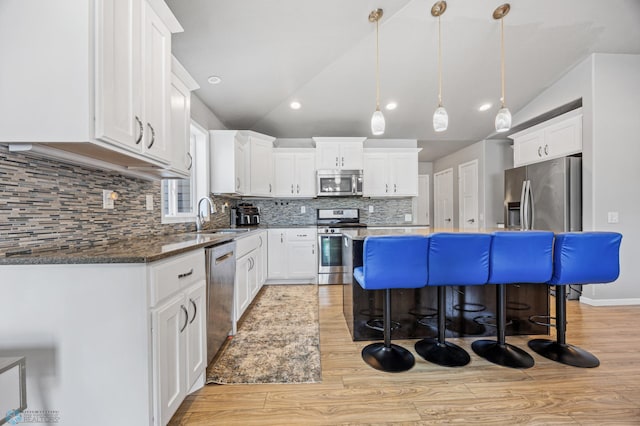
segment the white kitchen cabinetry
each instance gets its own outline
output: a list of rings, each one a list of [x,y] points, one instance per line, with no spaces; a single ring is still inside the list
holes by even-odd
[[[269,136],[250,131],[226,130],[210,130],[211,140],[210,154],[211,180],[211,191],[215,193],[225,193],[256,196],[269,196],[273,194],[273,186],[272,153],[274,138]]]
[[[236,239],[236,276],[234,296],[234,309],[233,334],[237,329],[237,323],[260,290],[264,284],[266,278],[263,264],[267,261],[264,257],[265,252],[263,248],[266,245],[267,231],[259,231]]]
[[[295,228],[283,229],[268,229],[268,249],[269,253],[268,260],[268,280],[273,281],[282,282],[282,280],[286,280],[298,282],[317,282],[317,232],[316,228]]]
[[[274,150],[273,159],[273,164],[275,189],[273,195],[277,197],[296,198],[311,198],[317,196],[316,191],[315,152],[310,149],[288,149],[282,148]]]
[[[191,169],[193,165],[193,159],[190,149],[190,128],[191,124],[190,109],[191,91],[198,89],[199,85],[195,81],[178,61],[173,56],[172,61],[171,92],[170,95],[171,123],[170,127],[171,131],[171,141],[172,153],[171,157],[170,168],[177,175],[181,175],[186,178],[189,177]]]
[[[0,140],[17,144],[46,144],[56,149],[51,155],[61,156],[60,150],[75,154],[74,160],[84,159],[89,164],[116,170],[146,170],[155,175],[171,174],[165,171],[171,159],[170,137],[170,113],[171,33],[183,30],[164,2],[152,0],[99,0],[91,1],[67,0],[61,3],[41,5],[31,2],[11,2],[4,7],[0,21],[0,38],[11,38],[13,42],[0,45],[0,55],[7,66],[2,68],[3,79],[13,83],[3,87],[3,95],[0,99]]]
[[[364,154],[363,189],[363,196],[372,197],[410,197],[418,195],[418,150],[412,148],[398,149],[367,149]]]
[[[582,118],[581,109],[578,109],[509,136],[514,140],[514,163],[516,167],[574,154],[582,152]]]
[[[316,169],[361,170],[363,167],[363,145],[365,138],[324,137],[313,137],[316,144]]]
[[[149,268],[151,304],[153,354],[154,390],[155,409],[154,416],[160,420],[160,424],[167,424],[199,377],[203,374],[206,368],[206,305],[205,300],[206,286],[203,251],[199,250],[188,254],[151,264]],[[155,305],[156,300],[160,301]]]

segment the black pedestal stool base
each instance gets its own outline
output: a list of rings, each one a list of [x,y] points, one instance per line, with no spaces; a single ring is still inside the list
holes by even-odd
[[[534,359],[525,351],[515,346],[506,343],[502,344],[496,341],[490,340],[479,340],[472,343],[472,350],[478,355],[495,364],[506,367],[524,369],[533,367],[534,363]]]
[[[597,357],[586,351],[573,345],[565,344],[559,344],[558,342],[546,339],[534,339],[528,342],[528,346],[534,351],[540,355],[551,360],[572,366],[584,368],[593,368],[598,367],[600,363]]]
[[[374,343],[366,346],[362,351],[362,358],[368,365],[378,370],[389,372],[402,372],[411,369],[415,363],[415,359],[412,353],[399,345],[392,344],[388,347],[383,343]]]
[[[436,339],[423,339],[415,344],[415,350],[421,357],[428,361],[442,366],[453,367],[466,366],[470,361],[470,356],[464,349],[452,343],[446,342],[441,343]]]

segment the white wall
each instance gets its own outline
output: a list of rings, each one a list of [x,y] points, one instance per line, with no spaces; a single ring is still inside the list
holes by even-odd
[[[621,275],[614,284],[585,286],[581,301],[592,304],[640,304],[640,269],[634,267],[633,261],[640,256],[640,225],[636,222],[640,214],[640,191],[634,190],[634,185],[640,181],[640,169],[637,164],[640,153],[640,55],[593,54],[571,70],[514,116],[515,125],[576,99],[582,98],[583,108],[583,230],[609,230],[622,233],[623,239],[621,250]],[[607,224],[608,211],[618,211],[620,218],[619,224]]]

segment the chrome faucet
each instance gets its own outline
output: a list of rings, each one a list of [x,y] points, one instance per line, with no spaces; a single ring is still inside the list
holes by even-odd
[[[213,202],[210,197],[206,196],[200,198],[197,205],[196,229],[198,231],[202,231],[204,224],[204,218],[202,215],[202,211],[201,206],[202,202],[206,200],[208,202],[209,206],[209,212],[210,214],[214,213],[214,206]]]

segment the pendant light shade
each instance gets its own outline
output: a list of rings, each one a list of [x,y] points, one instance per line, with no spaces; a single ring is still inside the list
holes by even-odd
[[[440,16],[445,12],[447,5],[445,1],[438,1],[433,6],[431,10],[431,15],[438,18],[438,106],[433,115],[433,127],[435,132],[442,132],[448,129],[448,114],[446,110],[442,105],[442,72],[441,49],[441,31]]]
[[[379,106],[379,34],[378,24],[383,14],[383,9],[376,9],[369,14],[368,18],[370,22],[376,22],[376,109],[371,118],[371,130],[373,135],[380,135],[384,134],[385,128],[385,120]]]
[[[372,115],[371,122],[371,130],[373,135],[380,135],[384,134],[385,128],[385,121],[384,117],[382,113],[378,108]]]
[[[495,119],[495,128],[496,132],[507,132],[511,127],[511,114],[505,103],[505,75],[504,52],[504,23],[503,18],[510,12],[510,4],[506,3],[497,8],[493,13],[493,18],[497,20],[499,19],[501,24],[501,108],[498,112]]]

